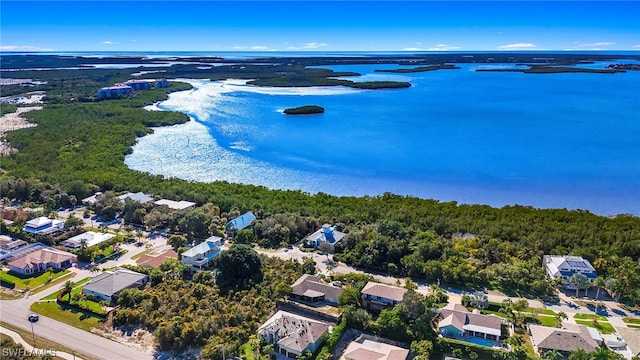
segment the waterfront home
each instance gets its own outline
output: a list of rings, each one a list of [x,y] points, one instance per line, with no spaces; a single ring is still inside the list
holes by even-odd
[[[308,350],[313,354],[318,348],[323,340],[323,334],[329,333],[332,327],[330,323],[279,310],[264,323],[257,331],[259,337],[268,344],[274,345],[276,352],[290,358],[295,358]]]
[[[322,281],[319,277],[313,275],[303,274],[292,286],[292,291],[289,296],[290,299],[307,303],[316,304],[327,303],[331,305],[337,306],[339,296],[344,292],[342,288]]]
[[[389,344],[392,341],[362,334],[355,340],[349,343],[343,354],[339,359],[342,360],[406,360],[409,354],[409,350],[395,345]]]
[[[148,279],[147,275],[139,273],[126,269],[118,269],[114,271],[105,271],[92,279],[83,286],[83,293],[90,297],[101,300],[105,300],[110,302],[115,303],[120,292],[125,289],[134,287],[139,288],[145,285]]]
[[[98,99],[105,99],[112,98],[124,95],[128,95],[132,93],[134,89],[130,86],[122,83],[117,83],[112,86],[106,87],[101,88],[98,92]]]
[[[592,330],[586,326],[567,323],[563,323],[563,328],[559,328],[530,324],[528,326],[532,344],[536,352],[541,355],[548,351],[554,350],[560,352],[564,357],[568,357],[574,351],[581,349],[588,353],[597,351],[600,346],[597,341],[598,337],[597,330],[592,335]]]
[[[38,235],[49,235],[64,230],[64,222],[60,220],[54,219],[50,219],[43,216],[27,221],[22,229],[26,232]]]
[[[325,223],[322,228],[318,230],[312,234],[306,237],[306,241],[308,245],[312,246],[317,248],[321,243],[326,242],[333,246],[334,245],[343,238],[346,234],[342,232],[336,230],[336,227]]]
[[[240,216],[233,219],[226,224],[225,229],[228,237],[234,237],[237,231],[249,227],[256,218],[252,212],[247,212]]]
[[[378,312],[384,309],[391,308],[402,302],[404,296],[408,289],[374,282],[368,282],[362,290],[361,292],[363,308],[369,310]]]
[[[444,336],[452,338],[465,339],[465,337],[474,337],[481,338],[493,341],[501,340],[502,328],[502,319],[494,315],[484,315],[477,313],[471,313],[463,306],[459,304],[449,304],[441,309],[438,318],[438,332]]]
[[[187,201],[176,201],[164,199],[159,200],[153,203],[157,206],[166,206],[170,208],[171,209],[181,211],[190,210],[195,208],[196,203]]]
[[[118,197],[123,203],[128,199],[132,201],[135,201],[144,204],[153,200],[153,197],[147,195],[142,192],[132,193],[128,192],[119,196]]]
[[[570,280],[573,275],[577,273],[582,273],[592,282],[597,276],[595,269],[588,260],[578,256],[573,256],[543,255],[543,262],[547,275],[552,279],[561,279],[565,287],[569,289],[575,289],[571,283]]]
[[[77,261],[77,256],[73,254],[48,247],[40,243],[37,243],[33,245],[19,250],[11,254],[11,259],[8,264],[10,271],[24,275],[31,275],[36,273],[43,272],[50,268],[57,270],[67,268]]]
[[[222,237],[212,236],[201,243],[180,254],[181,256],[181,262],[190,267],[191,271],[196,271],[208,268],[213,259],[221,252],[222,240]]]
[[[115,236],[114,234],[98,232],[88,231],[70,238],[59,244],[69,249],[80,249],[84,239],[86,242],[85,247],[91,247],[114,238]]]

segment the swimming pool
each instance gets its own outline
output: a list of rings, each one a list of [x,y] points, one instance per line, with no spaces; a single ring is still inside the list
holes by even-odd
[[[494,343],[488,340],[482,338],[472,337],[467,337],[464,341],[478,345],[487,347],[492,348],[494,345]]]

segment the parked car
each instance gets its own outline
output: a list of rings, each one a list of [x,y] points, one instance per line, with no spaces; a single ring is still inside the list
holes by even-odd
[[[31,322],[37,322],[39,320],[39,316],[40,315],[36,314],[33,313],[28,316],[28,320]]]

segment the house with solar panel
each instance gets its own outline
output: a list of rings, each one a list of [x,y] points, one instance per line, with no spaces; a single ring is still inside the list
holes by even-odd
[[[555,255],[543,255],[543,262],[547,275],[552,279],[561,279],[565,287],[569,289],[574,289],[574,288],[570,281],[572,276],[577,273],[581,273],[587,277],[592,282],[597,276],[595,269],[589,261],[579,256]]]

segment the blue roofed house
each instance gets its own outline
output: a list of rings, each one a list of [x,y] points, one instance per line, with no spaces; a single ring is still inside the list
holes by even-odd
[[[323,242],[327,242],[333,246],[334,245],[343,238],[346,234],[342,232],[336,230],[336,227],[329,224],[324,224],[321,229],[318,230],[306,238],[307,243],[311,246],[316,247]]]
[[[211,262],[222,250],[222,237],[212,236],[201,243],[180,254],[182,263],[189,266],[192,272],[208,268]]]
[[[594,268],[589,261],[578,256],[554,255],[543,255],[543,262],[547,275],[552,279],[561,279],[565,287],[569,289],[574,289],[574,288],[570,281],[571,277],[576,273],[582,273],[591,281],[598,277]]]
[[[255,215],[251,212],[247,212],[240,216],[235,218],[227,223],[225,227],[228,236],[234,237],[236,232],[251,225],[254,220],[256,220]]]

